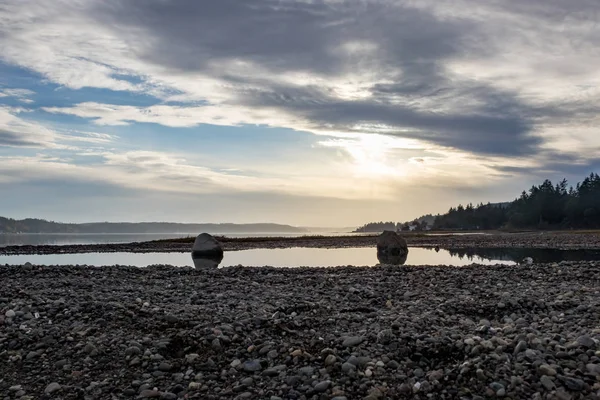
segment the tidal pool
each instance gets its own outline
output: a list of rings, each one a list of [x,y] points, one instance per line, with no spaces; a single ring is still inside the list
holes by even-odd
[[[532,257],[535,262],[585,261],[600,260],[600,250],[559,250],[502,248],[456,249],[434,249],[411,247],[405,265],[438,265],[463,266],[475,263],[487,265],[502,264],[513,265],[528,257]],[[296,267],[303,266],[313,267],[356,266],[373,266],[378,264],[376,248],[371,247],[366,248],[343,248],[333,249],[311,248],[257,249],[226,252],[218,267],[227,267],[239,265],[248,266]],[[113,265],[129,265],[143,267],[150,265],[163,264],[178,266],[195,266],[190,253],[137,253],[116,252],[112,253],[92,253],[37,255],[16,255],[0,256],[0,264],[18,265],[29,262],[35,265],[92,265],[96,266]]]

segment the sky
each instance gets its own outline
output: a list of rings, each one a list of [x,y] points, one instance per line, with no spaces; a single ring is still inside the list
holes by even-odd
[[[67,222],[114,221],[235,222],[275,222],[304,226],[353,226],[379,220],[407,221],[424,214],[444,212],[458,203],[508,201],[544,179],[578,181],[600,168],[600,10],[596,0],[263,0],[0,0],[0,215],[14,218],[35,217]]]

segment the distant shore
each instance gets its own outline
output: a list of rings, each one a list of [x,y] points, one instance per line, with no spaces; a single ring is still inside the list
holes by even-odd
[[[446,233],[402,233],[409,246],[415,247],[464,249],[473,248],[541,248],[568,250],[579,249],[600,249],[600,231],[566,231],[505,233],[507,232],[466,232],[458,234]],[[128,243],[70,245],[32,245],[0,247],[0,255],[81,253],[102,252],[190,252],[194,237]],[[234,251],[254,249],[266,249],[300,247],[315,248],[371,247],[376,245],[377,234],[371,235],[278,237],[255,237],[239,238],[217,237],[223,245],[225,251]]]

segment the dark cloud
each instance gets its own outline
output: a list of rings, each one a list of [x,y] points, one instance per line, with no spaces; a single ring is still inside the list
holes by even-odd
[[[364,67],[369,68],[376,65],[394,70],[399,64],[415,73],[427,73],[430,64],[464,50],[461,41],[465,31],[476,28],[466,23],[440,22],[431,15],[412,8],[402,8],[395,4],[382,1],[311,2],[283,0],[257,0],[250,2],[235,0],[203,1],[189,0],[166,1],[162,0],[114,0],[101,3],[95,11],[95,17],[121,28],[122,35],[130,35],[132,26],[142,29],[147,36],[146,47],[140,49],[140,55],[149,61],[181,70],[205,70],[211,63],[226,60],[250,61],[272,70],[281,72],[305,70],[322,74],[336,75],[345,70],[354,70],[358,65],[348,65],[348,61],[362,61],[351,55],[338,53],[342,44],[354,42],[374,42],[380,49],[378,57]]]
[[[249,2],[236,0],[203,1],[191,0],[112,0],[100,3],[91,13],[103,23],[111,26],[136,49],[143,60],[181,72],[201,72],[228,82],[237,95],[237,103],[252,106],[266,106],[300,116],[311,123],[313,128],[352,131],[362,125],[384,125],[392,134],[421,139],[442,145],[482,154],[517,155],[536,153],[541,140],[531,135],[537,113],[520,101],[515,94],[496,90],[486,85],[449,76],[444,66],[451,60],[492,51],[475,38],[485,39],[480,27],[464,19],[440,19],[428,12],[391,1],[324,1],[258,0]],[[277,74],[291,71],[305,72],[312,76],[337,78],[347,73],[369,73],[389,83],[375,83],[370,89],[372,96],[366,100],[346,100],[324,88],[283,84]],[[270,72],[260,79],[249,74],[235,74],[219,67],[230,61],[244,61]],[[377,49],[367,53],[344,51],[344,45],[359,47],[364,44],[373,44]]]
[[[17,147],[46,147],[47,143],[35,140],[22,133],[10,131],[5,129],[0,129],[0,146]]]

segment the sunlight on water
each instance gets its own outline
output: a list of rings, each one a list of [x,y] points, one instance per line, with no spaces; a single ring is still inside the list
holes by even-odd
[[[330,249],[298,248],[287,249],[260,249],[226,252],[220,266],[225,267],[238,265],[255,266],[291,267],[302,266],[343,266],[347,265],[362,266],[372,266],[378,264],[376,248],[352,248]],[[79,254],[30,255],[0,256],[0,264],[8,264],[15,265],[29,262],[36,265],[69,265],[73,264],[86,265],[132,265],[141,267],[154,264],[166,264],[178,266],[193,266],[191,255],[187,253],[83,253]],[[410,248],[406,265],[445,265],[462,266],[474,263],[485,264],[515,264],[511,261],[492,261],[476,256],[472,257],[453,255],[447,250],[436,251],[432,249],[416,248]]]

